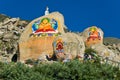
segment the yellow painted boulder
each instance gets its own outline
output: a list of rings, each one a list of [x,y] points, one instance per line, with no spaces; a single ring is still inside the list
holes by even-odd
[[[55,12],[51,13],[47,15],[41,17],[34,20],[27,25],[24,31],[21,35],[19,42],[19,54],[20,58],[19,59],[20,61],[24,61],[28,59],[38,59],[42,54],[46,55],[50,54],[48,55],[52,55],[53,53],[53,46],[52,44],[55,38],[60,35],[64,33],[64,20],[63,15],[58,12]]]

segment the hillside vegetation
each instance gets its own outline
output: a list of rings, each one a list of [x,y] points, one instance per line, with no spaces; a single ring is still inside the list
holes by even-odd
[[[7,64],[3,63],[0,63],[0,79],[7,80],[99,80],[97,79],[102,80],[120,80],[120,71],[118,67],[114,67],[108,64],[104,64],[96,63],[87,62],[83,63],[84,62],[80,62],[77,60],[75,60],[67,63],[63,63],[59,62],[51,64],[42,64],[36,65],[32,67],[31,68],[21,63],[15,63],[17,64],[11,63]]]

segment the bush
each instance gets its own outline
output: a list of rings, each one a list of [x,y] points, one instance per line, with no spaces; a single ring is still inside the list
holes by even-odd
[[[84,61],[88,61],[88,60],[93,62],[100,63],[100,59],[101,61],[99,54],[98,56],[98,52],[91,48],[89,48],[85,50],[84,57]]]
[[[40,64],[36,65],[31,68],[25,65],[26,64],[18,63],[12,63],[6,64],[0,63],[0,67],[3,67],[2,68],[2,69],[0,68],[0,75],[0,79],[7,80],[99,80],[97,79],[104,80],[120,80],[119,74],[120,76],[120,71],[118,67],[114,67],[108,64],[92,63],[88,62],[84,63],[82,63],[77,60],[73,60],[73,61],[65,63],[57,62],[58,63],[49,64],[45,63],[47,64]]]
[[[94,52],[92,53],[97,53],[97,51],[95,51],[95,50],[91,48],[87,48],[85,51],[85,53],[89,53]]]

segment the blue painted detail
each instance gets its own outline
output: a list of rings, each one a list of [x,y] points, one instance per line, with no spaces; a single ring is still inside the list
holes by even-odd
[[[35,22],[32,26],[32,31],[35,32],[38,28],[39,27]]]

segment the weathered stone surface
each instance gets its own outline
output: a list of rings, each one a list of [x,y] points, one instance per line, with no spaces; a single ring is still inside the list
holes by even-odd
[[[14,35],[13,38],[14,40],[18,40],[19,38],[19,36]]]
[[[76,34],[69,31],[69,32],[64,30],[68,28],[64,25],[64,19],[62,15],[58,12],[54,12],[48,15],[44,16],[43,16],[32,21],[29,25],[25,27],[26,23],[27,24],[29,23],[25,21],[20,21],[20,19],[18,18],[8,18],[2,22],[0,22],[0,61],[6,62],[10,62],[12,58],[15,54],[18,54],[18,39],[19,41],[20,60],[21,61],[23,61],[29,59],[38,59],[41,61],[46,61],[46,55],[49,55],[51,58],[51,54],[52,56],[54,52],[55,54],[56,48],[53,44],[60,38],[63,40],[64,44],[64,48],[65,58],[69,59],[73,58],[72,59],[76,57],[76,55],[81,55],[79,56],[83,57],[85,48],[91,47],[92,48],[96,50],[101,57],[106,58],[106,57],[112,60],[118,61],[119,63],[120,59],[120,44],[113,43],[105,45],[103,45],[103,31],[95,26],[90,27],[86,29],[81,33]],[[46,36],[46,34],[44,34],[40,35],[35,33],[33,36],[32,26],[33,24],[34,23],[44,18],[53,18],[57,20],[58,22],[59,27],[58,31],[62,34],[60,35],[54,35],[54,36],[51,34],[48,34],[53,36]],[[98,33],[94,32],[96,33],[92,35],[90,28],[96,28],[96,29]],[[19,36],[20,37],[20,41],[19,38]],[[19,59],[19,54],[18,57]],[[22,35],[20,34],[22,33]],[[20,36],[21,35],[21,38]]]
[[[9,27],[6,25],[0,27],[2,29],[7,29]]]
[[[3,23],[5,23],[11,19],[9,18],[5,18],[3,21]]]
[[[71,58],[75,58],[77,55],[81,55],[83,57],[84,52],[85,48],[84,42],[81,36],[78,36],[78,35],[74,33],[68,33],[70,32],[63,34],[62,35],[55,38],[54,43],[58,41],[57,40],[61,38],[63,42],[64,52],[66,55],[70,55],[69,54],[73,57]],[[54,46],[54,51],[56,51],[56,46]]]
[[[0,22],[0,28],[2,26],[2,22]]]
[[[98,52],[99,56],[101,56],[103,58],[107,58],[111,60],[119,62],[120,60],[120,55],[116,53],[117,51],[112,50],[114,49],[108,49],[108,47],[102,44],[100,45],[96,44],[98,45],[93,45],[92,48],[96,50]]]
[[[10,24],[11,23],[15,25],[13,26],[17,26],[17,25],[20,19],[18,18],[13,18],[9,19],[9,18],[5,20],[4,19],[3,25]]]
[[[15,25],[12,24],[12,22],[10,22],[7,29],[10,31],[14,29]]]
[[[103,44],[103,31],[99,28],[95,27],[97,26],[91,26],[93,27],[89,27],[83,31],[82,35],[83,37],[83,39],[87,47],[91,47],[92,45],[99,44]]]
[[[57,20],[58,24],[58,30],[57,28],[58,32],[60,32],[62,35],[64,32],[64,20],[62,14],[61,14],[58,12],[54,12],[48,15],[44,16],[43,16],[34,20],[30,23],[29,23],[25,29],[25,30],[22,34],[19,41],[20,57],[20,61],[23,61],[30,58],[33,59],[38,59],[41,54],[44,53],[47,55],[47,54],[51,54],[49,55],[53,54],[53,48],[52,44],[56,36],[46,36],[44,35],[46,34],[41,34],[45,36],[43,36],[41,38],[41,36],[34,34],[31,36],[31,33],[33,33],[32,30],[32,26],[35,22],[40,20],[44,18],[53,18]]]
[[[120,55],[119,44],[109,44],[108,46],[108,43],[106,47],[114,53],[114,57],[113,60],[117,61],[118,63],[120,59]]]
[[[117,47],[120,52],[120,42],[118,45],[117,43]]]
[[[23,21],[19,21],[17,25],[27,25],[28,23],[29,22]]]
[[[113,49],[116,49],[117,48],[116,44],[111,45],[113,46]]]
[[[20,26],[25,27],[25,25],[29,23],[25,21],[26,23],[26,24],[17,24],[21,21],[19,18],[5,18],[7,19],[3,20],[3,22],[0,22],[0,61],[7,62],[5,61],[10,62],[14,54],[18,54],[18,49],[17,44],[18,46],[18,40],[22,31],[24,30],[19,27]]]
[[[5,33],[3,39],[9,39],[13,38],[13,33],[11,32],[7,33]]]
[[[30,58],[31,59],[38,59],[41,55],[43,53],[47,54],[45,55],[49,54],[53,54],[53,51],[52,44],[55,37],[41,37],[43,38],[39,37],[35,37],[37,38],[32,38],[26,42],[23,42],[19,44],[20,54],[20,60],[25,60]]]
[[[115,56],[113,52],[105,46],[102,44],[95,44],[97,45],[93,45],[92,48],[96,50],[98,52],[99,56],[103,57],[104,58],[109,57],[107,58],[112,58],[112,60]]]
[[[103,31],[99,28],[95,27],[97,26],[93,26],[91,27],[90,27],[86,29],[82,32],[83,39],[85,43],[86,47],[90,47],[94,49],[98,52],[99,56],[104,57],[102,58],[106,58],[106,57],[111,60],[119,61],[120,59],[120,55],[118,55],[119,53],[120,52],[116,49],[119,47],[114,44],[105,46],[104,44],[103,46]],[[93,33],[92,32],[92,27],[94,29],[97,31],[95,32],[94,31],[93,29]],[[95,35],[94,33],[96,33]]]
[[[4,32],[2,31],[0,31],[0,36],[3,35]]]

